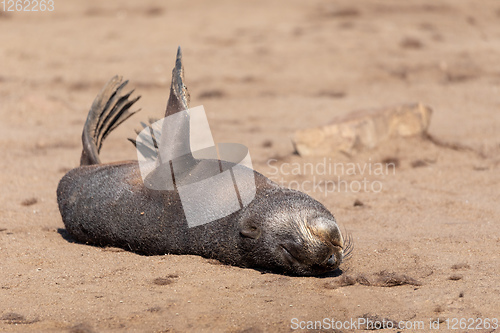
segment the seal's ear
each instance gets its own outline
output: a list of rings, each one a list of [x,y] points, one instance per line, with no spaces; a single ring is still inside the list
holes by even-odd
[[[253,223],[245,223],[241,226],[240,231],[240,236],[248,238],[257,239],[261,236],[262,232],[261,228]]]

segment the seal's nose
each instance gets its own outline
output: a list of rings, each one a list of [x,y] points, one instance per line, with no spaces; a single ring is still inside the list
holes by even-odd
[[[309,225],[311,232],[329,248],[328,254],[322,258],[322,262],[321,265],[333,270],[341,264],[344,252],[344,240],[339,228],[334,219],[319,217],[310,221]]]
[[[342,263],[344,256],[344,251],[341,247],[335,246],[333,250],[333,254],[325,261],[326,265],[330,266],[330,269],[334,269],[338,267]]]
[[[314,219],[309,222],[311,231],[320,239],[332,247],[332,250],[342,250],[344,247],[344,240],[339,228],[334,220],[322,217],[319,217]]]

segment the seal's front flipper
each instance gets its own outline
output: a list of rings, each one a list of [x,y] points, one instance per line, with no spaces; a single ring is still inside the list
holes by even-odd
[[[83,149],[81,157],[80,165],[100,164],[99,154],[103,141],[109,133],[134,114],[140,110],[130,112],[130,108],[140,97],[140,95],[130,100],[129,99],[134,90],[122,95],[122,90],[129,81],[122,82],[122,77],[115,76],[105,85],[93,102],[83,129],[82,138]]]
[[[179,45],[177,53],[175,66],[172,72],[172,79],[169,99],[167,105],[165,116],[165,118],[180,111],[186,110],[189,108],[190,96],[187,88],[184,82],[184,69],[182,63],[182,51]]]
[[[143,128],[138,134],[135,140],[129,139],[137,148],[139,164],[141,168],[141,173],[146,187],[156,190],[173,190],[175,181],[184,179],[198,165],[198,161],[193,157],[190,143],[190,127],[192,110],[189,110],[189,93],[184,83],[184,71],[182,63],[182,53],[179,46],[177,53],[175,65],[172,71],[172,78],[169,97],[164,118],[148,124],[142,124]]]
[[[175,65],[172,71],[172,79],[169,98],[165,114],[161,128],[161,137],[159,147],[161,160],[165,163],[185,155],[186,166],[186,170],[193,167],[195,163],[194,159],[191,154],[190,137],[190,114],[186,111],[189,107],[189,101],[190,97],[187,88],[184,83],[184,71],[182,63],[182,52],[179,46],[177,53]]]
[[[149,128],[146,132],[140,131],[138,135],[153,136],[153,140],[148,139],[129,139],[140,151],[143,156],[149,157],[155,154],[161,154],[161,159],[167,162],[184,155],[190,155],[191,150],[190,143],[190,117],[188,113],[183,111],[188,110],[190,97],[188,90],[184,82],[184,71],[182,63],[182,52],[179,46],[177,53],[175,65],[172,71],[172,78],[169,98],[168,100],[164,119],[156,122],[150,120],[149,125],[143,124],[143,129]],[[193,161],[192,157],[187,156],[189,161]],[[155,141],[160,145],[152,145]],[[155,136],[153,133],[160,134]]]

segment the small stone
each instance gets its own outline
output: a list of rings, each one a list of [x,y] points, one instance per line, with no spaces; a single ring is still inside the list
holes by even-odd
[[[355,207],[359,206],[363,206],[364,204],[363,202],[358,199],[357,198],[354,202],[353,206]]]

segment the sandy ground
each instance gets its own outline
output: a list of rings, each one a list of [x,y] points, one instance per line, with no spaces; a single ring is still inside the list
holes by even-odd
[[[364,318],[413,326],[413,331],[431,332],[430,321],[440,320],[439,330],[465,332],[477,327],[491,333],[495,317],[500,320],[500,171],[500,3],[494,0],[404,1],[377,0],[347,1],[184,1],[110,2],[56,1],[54,12],[0,13],[0,185],[0,330],[20,332],[160,332],[215,331],[241,332],[290,331],[299,326],[312,328],[307,321],[355,321]],[[56,203],[55,187],[64,173],[78,165],[81,149],[80,136],[88,108],[104,83],[116,73],[125,76],[143,97],[137,104],[144,109],[107,138],[101,156],[106,162],[135,158],[135,150],[125,138],[133,136],[140,120],[162,116],[167,99],[171,70],[178,44],[183,46],[186,80],[192,96],[192,106],[204,105],[216,142],[241,142],[249,147],[256,170],[292,186],[313,180],[321,185],[337,179],[337,174],[319,172],[291,172],[292,166],[338,162],[360,165],[392,161],[397,167],[382,174],[363,172],[340,176],[350,184],[363,181],[383,186],[381,191],[343,189],[325,194],[321,187],[307,191],[333,212],[342,228],[352,235],[356,252],[339,270],[325,277],[292,277],[227,266],[196,256],[143,256],[113,248],[106,249],[73,243],[68,239]],[[447,145],[440,145],[421,139],[400,140],[350,158],[302,158],[294,154],[290,138],[296,129],[324,124],[334,117],[359,109],[374,108],[419,101],[435,109],[429,132]],[[347,324],[337,331],[349,332],[366,328]],[[333,331],[323,324],[322,331]]]

